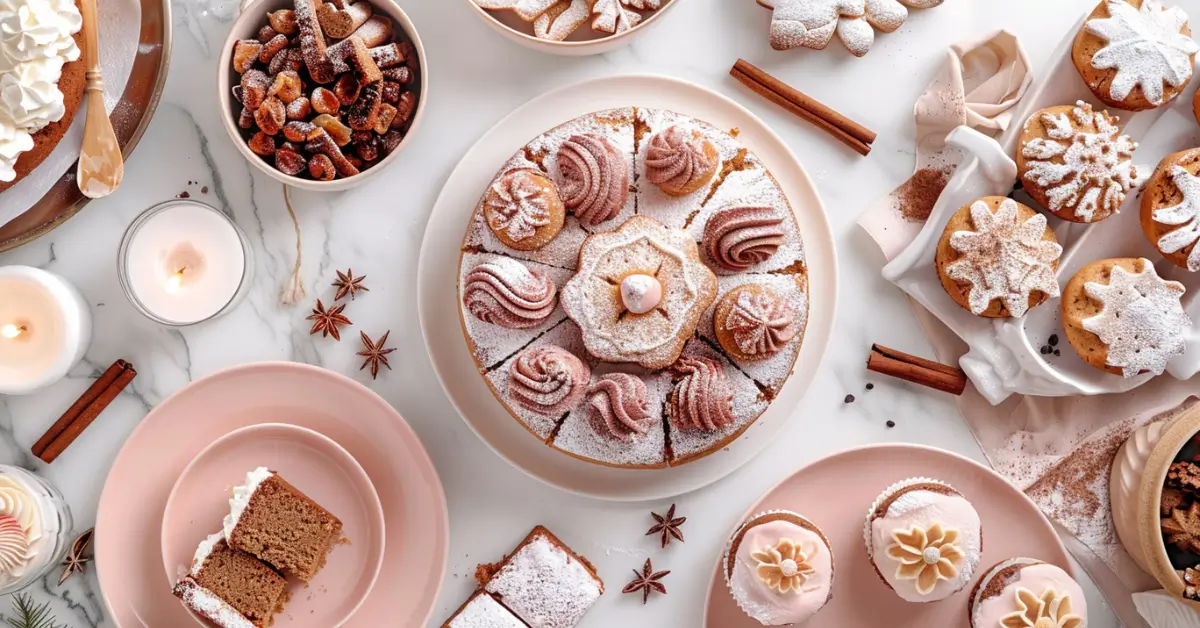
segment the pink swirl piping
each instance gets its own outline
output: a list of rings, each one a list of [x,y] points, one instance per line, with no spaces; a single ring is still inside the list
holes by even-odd
[[[553,281],[540,271],[531,270],[519,262],[508,258],[500,258],[481,264],[472,269],[464,279],[463,302],[468,311],[477,318],[485,322],[512,329],[525,329],[535,327],[549,318],[555,308],[557,297],[557,289]]]
[[[723,268],[732,271],[743,271],[770,258],[784,243],[785,233],[782,227],[783,219],[769,206],[739,206],[717,212],[706,223],[703,237],[709,258]]]
[[[670,191],[680,190],[695,184],[700,178],[711,178],[715,168],[714,162],[704,150],[704,139],[694,132],[686,132],[675,125],[652,137],[648,145],[646,160],[646,174],[648,179],[665,190]]]
[[[574,213],[583,223],[593,226],[615,217],[626,204],[629,194],[629,172],[621,154],[607,139],[593,135],[576,135],[563,143],[558,152],[558,166],[562,180],[560,190],[564,205]]]
[[[722,429],[732,423],[732,388],[719,363],[711,359],[703,357],[682,357],[672,368],[673,373],[681,377],[670,394],[668,401],[668,409],[671,422],[678,430],[692,430],[715,431]]]
[[[582,401],[590,378],[590,370],[579,358],[562,348],[552,345],[540,345],[526,350],[518,355],[510,367],[509,380],[509,394],[516,403],[533,412],[546,416],[554,416],[564,414]]]
[[[598,433],[625,442],[631,442],[635,437],[647,433],[650,416],[646,385],[640,377],[628,373],[614,372],[602,376],[588,388],[589,418],[594,430]]]

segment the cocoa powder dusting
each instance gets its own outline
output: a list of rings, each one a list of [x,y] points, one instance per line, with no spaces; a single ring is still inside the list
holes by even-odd
[[[906,220],[913,222],[925,222],[929,217],[938,199],[947,185],[952,169],[937,169],[928,168],[919,170],[894,192],[897,204],[897,208]]]

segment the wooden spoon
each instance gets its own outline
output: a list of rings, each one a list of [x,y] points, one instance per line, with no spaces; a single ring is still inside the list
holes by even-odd
[[[96,0],[80,0],[85,42],[84,53],[87,66],[86,76],[87,110],[84,138],[77,173],[77,181],[80,191],[89,198],[99,198],[109,195],[119,187],[124,173],[123,157],[104,103],[104,83],[100,66]]]

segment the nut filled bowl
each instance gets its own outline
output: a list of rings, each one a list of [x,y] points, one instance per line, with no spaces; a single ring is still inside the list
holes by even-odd
[[[566,56],[584,56],[606,53],[628,45],[645,34],[682,0],[642,0],[626,3],[615,0],[465,0],[471,9],[485,22],[506,38],[528,48],[544,53]]]
[[[403,149],[422,118],[428,84],[424,46],[406,13],[391,0],[331,1],[319,4],[314,0],[256,0],[245,4],[226,41],[219,65],[217,84],[226,130],[246,159],[279,182],[309,191],[340,191],[355,187],[385,168]]]

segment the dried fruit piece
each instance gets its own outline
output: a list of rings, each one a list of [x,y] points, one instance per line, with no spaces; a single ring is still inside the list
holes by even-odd
[[[399,102],[396,105],[397,112],[391,123],[392,129],[399,129],[405,126],[409,121],[412,116],[416,106],[416,93],[409,91],[401,95]]]
[[[247,108],[243,107],[239,115],[238,122],[239,129],[249,129],[253,128],[255,123],[254,114]]]
[[[304,120],[308,118],[312,111],[309,99],[305,96],[301,96],[286,104],[286,116],[288,120]]]
[[[310,122],[300,121],[290,121],[285,124],[283,128],[284,137],[288,140],[294,142],[306,142],[315,138],[319,128]]]
[[[263,63],[269,64],[278,53],[288,47],[289,43],[288,37],[282,34],[278,34],[264,45],[259,55],[259,60]]]
[[[402,85],[407,85],[412,82],[413,77],[413,73],[411,69],[405,66],[388,68],[382,71],[383,75],[386,80],[394,81]]]
[[[338,99],[340,106],[351,106],[359,97],[361,85],[354,75],[347,73],[338,78],[333,91]]]
[[[318,20],[325,34],[330,37],[340,39],[349,37],[372,16],[372,9],[369,2],[359,1],[342,8],[330,2],[323,4],[317,8],[317,14]]]
[[[258,155],[266,157],[273,155],[276,150],[274,138],[264,132],[260,131],[254,134],[248,142],[248,146],[252,152]]]
[[[383,135],[390,129],[391,121],[395,116],[397,111],[395,107],[386,103],[380,104],[374,131],[378,134]]]
[[[324,87],[317,86],[313,91],[310,99],[313,110],[320,114],[337,114],[340,108],[341,104],[339,99],[334,92]]]
[[[236,72],[243,74],[248,70],[252,68],[260,53],[263,48],[262,44],[255,40],[245,39],[235,42],[233,54],[233,66]]]
[[[269,23],[261,27],[257,33],[256,37],[258,41],[265,44],[271,40],[277,35],[279,34]]]
[[[397,130],[391,130],[382,136],[380,142],[385,154],[390,154],[395,151],[404,139],[404,134]]]
[[[298,72],[304,68],[303,56],[300,50],[295,48],[287,48],[274,56],[268,64],[268,72],[272,75],[276,75],[281,72],[286,71]]]
[[[323,131],[305,146],[306,150],[311,153],[320,153],[329,157],[339,175],[346,177],[353,176],[359,173],[359,167],[348,159],[327,132]]]
[[[275,166],[279,171],[292,176],[299,174],[307,165],[304,157],[295,151],[285,150],[282,147],[275,152]]]
[[[311,156],[308,162],[308,167],[309,173],[315,180],[328,181],[335,179],[337,173],[333,163],[328,156],[321,154]]]
[[[269,135],[274,135],[278,133],[286,122],[286,111],[282,102],[277,97],[269,96],[255,112],[255,119],[260,129]]]
[[[273,83],[268,92],[268,96],[273,96],[278,97],[284,104],[289,103],[303,95],[303,84],[298,73],[289,70],[277,74]]]
[[[243,98],[242,102],[245,107],[252,111],[256,111],[263,103],[266,97],[267,90],[270,84],[270,80],[266,74],[260,70],[256,69],[249,69],[243,74],[241,83]]]
[[[402,93],[402,88],[400,84],[394,81],[384,80],[381,85],[381,96],[384,103],[392,104],[393,105],[397,103]]]
[[[351,141],[352,130],[335,117],[328,114],[322,114],[311,120],[314,125],[323,129],[327,132],[338,146],[344,146]]]
[[[289,151],[298,153],[300,152],[296,145],[291,142],[284,140],[277,148],[277,150]]]
[[[370,162],[375,161],[379,156],[379,146],[377,142],[377,135],[372,132],[355,132],[352,141],[352,146],[355,150],[356,154],[365,161]]]
[[[347,116],[347,123],[353,129],[359,131],[368,131],[373,130],[377,121],[379,109],[382,103],[378,84],[371,84],[363,87],[358,98],[351,107]]]
[[[289,9],[283,9],[268,13],[268,21],[270,26],[280,33],[287,35],[295,35],[299,33],[299,29],[294,11]]]

